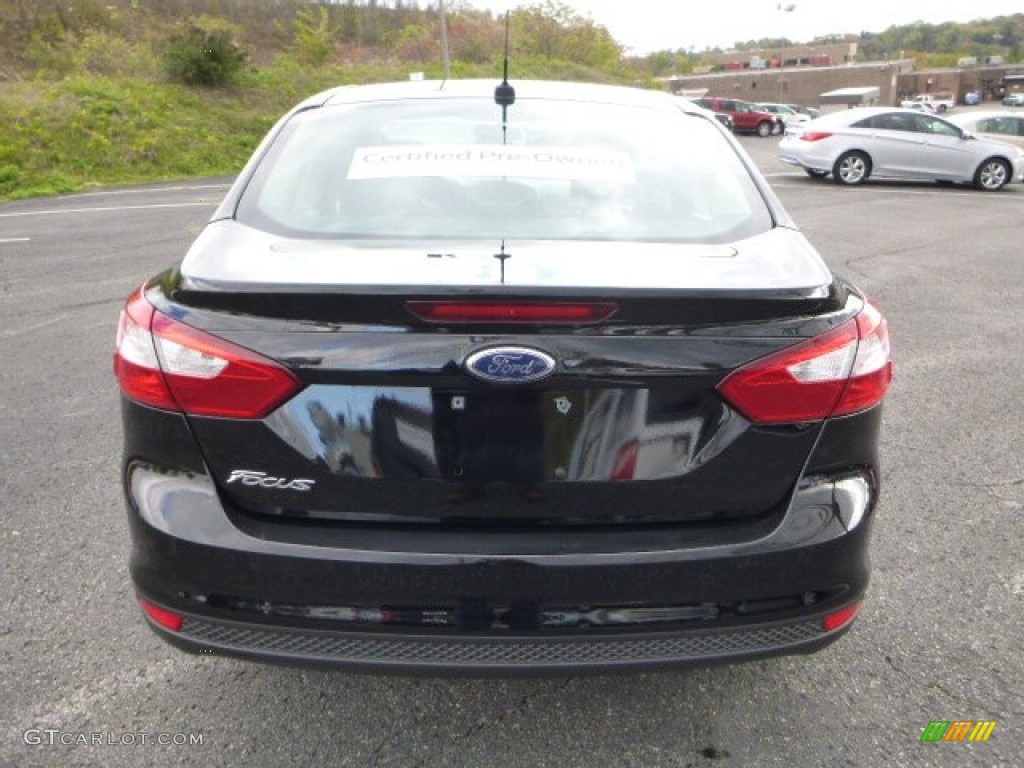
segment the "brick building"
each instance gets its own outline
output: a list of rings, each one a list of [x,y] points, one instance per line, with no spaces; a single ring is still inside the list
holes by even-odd
[[[812,106],[818,105],[820,94],[842,88],[873,86],[879,87],[881,104],[895,104],[900,89],[899,77],[913,71],[913,63],[910,59],[868,64],[849,64],[828,66],[732,70],[708,74],[671,78],[667,86],[674,92],[684,90],[691,93],[705,89],[709,95],[738,98],[750,101],[797,103]]]
[[[819,66],[842,65],[855,61],[858,48],[856,40],[848,40],[843,42],[821,43],[809,45],[799,44],[782,46],[775,48],[752,49],[739,51],[713,52],[702,54],[702,58],[707,64],[731,71],[747,69],[766,69],[802,66]]]
[[[878,87],[880,105],[897,105],[901,99],[920,93],[952,93],[961,104],[964,94],[970,91],[980,91],[984,100],[999,100],[1007,92],[1024,90],[1024,66],[989,66],[915,71],[913,59],[902,59],[892,61],[821,66],[798,64],[787,56],[784,67],[770,66],[760,67],[757,57],[753,59],[755,65],[711,73],[669,78],[666,82],[670,90],[691,95],[707,95],[737,98],[750,101],[797,103],[817,107],[821,94],[843,88]],[[752,51],[743,52],[749,65]]]

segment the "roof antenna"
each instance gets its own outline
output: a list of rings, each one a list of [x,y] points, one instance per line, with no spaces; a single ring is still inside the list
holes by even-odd
[[[503,81],[495,89],[494,99],[496,104],[502,107],[502,123],[503,145],[507,145],[507,107],[515,103],[516,96],[514,87],[508,83],[509,67],[510,14],[506,10],[505,27],[505,39]],[[500,272],[501,284],[505,285],[505,269],[506,261],[512,256],[507,253],[504,239],[502,239],[500,252],[493,257],[500,261]]]
[[[503,81],[495,89],[495,103],[502,107],[502,120],[503,144],[507,144],[507,107],[515,103],[516,98],[515,89],[508,83],[509,67],[510,12],[506,11],[505,26],[505,43],[504,58]]]
[[[505,285],[505,263],[511,256],[511,254],[506,253],[505,239],[502,239],[500,252],[494,255],[494,258],[499,260],[500,264],[500,274],[501,284]]]

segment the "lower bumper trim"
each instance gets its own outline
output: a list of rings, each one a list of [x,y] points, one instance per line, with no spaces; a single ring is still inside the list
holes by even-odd
[[[717,661],[815,651],[846,631],[825,632],[820,617],[728,628],[652,633],[561,637],[392,634],[314,630],[233,622],[207,618],[186,617],[179,632],[173,634],[153,625],[166,639],[186,650],[229,654],[269,661],[335,665],[384,670],[486,671],[575,670],[627,667],[709,664]]]

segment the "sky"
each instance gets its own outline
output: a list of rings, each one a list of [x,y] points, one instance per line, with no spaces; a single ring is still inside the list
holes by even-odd
[[[565,4],[609,29],[615,39],[631,53],[641,55],[660,50],[701,49],[718,46],[729,49],[735,42],[785,36],[794,42],[805,42],[822,35],[837,33],[881,32],[890,26],[922,21],[933,23],[948,21],[962,22],[1024,12],[1023,0],[837,0],[728,0],[562,0]],[[467,0],[467,5],[499,12],[522,5],[530,5],[541,0]]]

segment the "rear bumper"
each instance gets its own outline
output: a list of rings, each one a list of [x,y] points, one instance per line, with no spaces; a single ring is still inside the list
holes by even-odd
[[[822,618],[863,597],[870,576],[867,553],[877,488],[869,471],[819,476],[802,484],[787,510],[756,523],[658,530],[459,533],[445,533],[252,523],[223,506],[209,477],[132,465],[126,477],[133,540],[132,576],[140,597],[185,618],[177,632],[151,624],[166,640],[187,651],[231,655],[266,661],[334,665],[368,671],[451,674],[560,673],[710,663],[814,651],[842,635],[847,626],[826,632]]]
[[[726,628],[654,632],[608,633],[547,637],[532,635],[487,636],[483,635],[442,635],[419,632],[393,633],[319,630],[187,616],[178,632],[172,632],[150,621],[150,626],[167,641],[187,652],[235,656],[266,662],[338,666],[358,671],[451,675],[578,673],[708,664],[787,654],[814,652],[842,636],[849,627],[826,632],[820,616],[781,621],[740,624]]]
[[[779,143],[777,150],[777,157],[781,162],[811,170],[831,172],[835,160],[834,153],[827,148],[828,142],[806,142],[799,137],[804,133],[801,125],[801,129],[785,136]]]
[[[812,158],[802,157],[798,158],[792,155],[779,152],[778,159],[783,163],[814,171],[825,172],[831,172],[832,166],[827,158]]]

